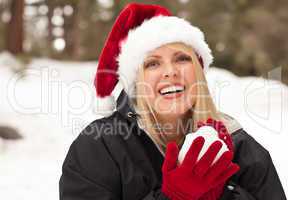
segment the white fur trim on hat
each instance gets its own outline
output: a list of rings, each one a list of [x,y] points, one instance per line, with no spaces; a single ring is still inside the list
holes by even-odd
[[[97,105],[95,105],[95,111],[98,115],[106,117],[110,116],[114,111],[116,108],[116,102],[114,96],[110,95],[110,96],[103,97],[101,98],[97,98]]]
[[[157,16],[147,20],[146,20],[139,26],[129,31],[127,38],[121,44],[121,48],[120,53],[116,59],[119,65],[118,72],[119,77],[123,84],[124,89],[130,97],[134,94],[134,87],[138,69],[140,67],[149,51],[157,48],[165,44],[176,42],[182,42],[191,46],[198,55],[202,57],[204,68],[204,72],[206,72],[213,59],[210,48],[205,41],[204,35],[200,29],[192,25],[187,21],[182,18],[174,16]]]

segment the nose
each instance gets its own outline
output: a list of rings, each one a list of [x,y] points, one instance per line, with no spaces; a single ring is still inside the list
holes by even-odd
[[[178,71],[174,65],[169,63],[167,64],[165,64],[163,75],[164,78],[173,77],[179,76],[178,75]]]

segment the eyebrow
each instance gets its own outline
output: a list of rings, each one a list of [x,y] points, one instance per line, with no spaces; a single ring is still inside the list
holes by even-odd
[[[151,55],[146,58],[154,57],[157,58],[161,58],[161,56],[157,55]],[[181,51],[176,51],[178,52],[173,53],[173,57],[174,56],[180,53],[187,54]]]

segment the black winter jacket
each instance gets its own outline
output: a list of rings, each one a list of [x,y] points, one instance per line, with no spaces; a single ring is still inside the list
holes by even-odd
[[[59,182],[60,200],[165,200],[169,199],[161,192],[161,182],[162,176],[161,169],[164,157],[155,144],[145,132],[144,130],[139,127],[136,119],[137,115],[129,102],[126,93],[122,91],[117,101],[117,109],[111,116],[98,119],[88,125],[74,141],[70,147],[62,168],[62,175]],[[286,200],[285,195],[278,176],[268,151],[266,150],[241,128],[231,133],[235,148],[235,155],[233,161],[239,165],[241,169],[234,175],[230,178],[225,187],[221,200]]]

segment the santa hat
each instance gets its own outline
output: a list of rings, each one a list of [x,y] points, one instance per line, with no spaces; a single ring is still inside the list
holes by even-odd
[[[182,42],[192,47],[197,55],[205,73],[213,60],[210,48],[205,41],[204,36],[200,29],[192,25],[184,19],[171,15],[170,11],[165,8],[158,5],[151,5],[136,3],[130,3],[123,9],[117,18],[107,39],[100,55],[98,65],[97,71],[94,82],[97,96],[102,99],[102,110],[106,112],[113,111],[114,99],[111,94],[119,81],[130,98],[134,95],[134,89],[137,71],[143,62],[148,52],[167,43],[178,42]]]

